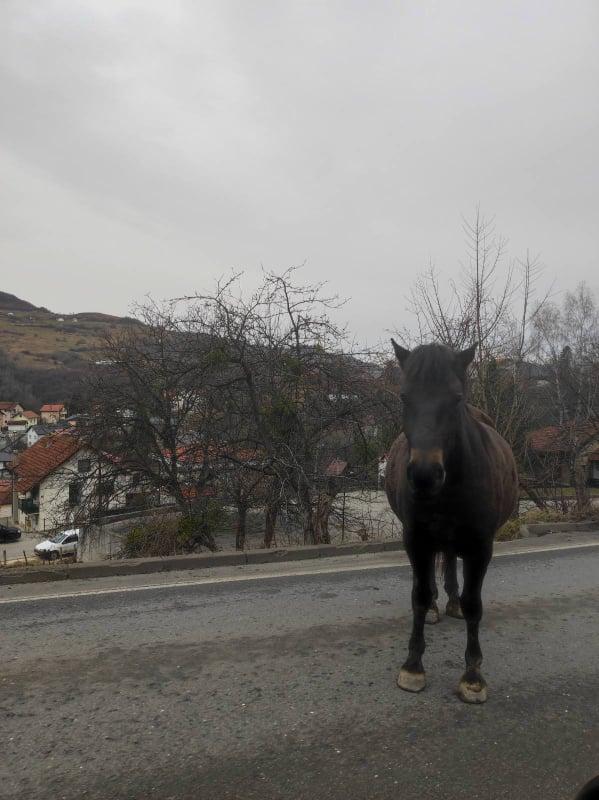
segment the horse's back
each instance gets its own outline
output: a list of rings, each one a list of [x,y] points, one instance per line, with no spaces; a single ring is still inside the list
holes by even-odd
[[[519,485],[516,464],[510,444],[493,428],[486,425],[487,435],[492,442],[492,466],[494,474],[495,498],[498,516],[498,529],[513,515],[517,508],[519,493]]]
[[[518,496],[518,481],[516,464],[511,447],[501,434],[497,431],[490,417],[484,412],[474,406],[468,405],[468,410],[480,434],[483,445],[483,452],[482,456],[488,465],[491,476],[490,487],[492,507],[495,512],[495,523],[497,529],[509,519],[517,508]]]
[[[477,407],[467,402],[466,406],[469,413],[476,421],[481,422],[486,425],[492,428],[496,428],[491,418],[488,414]]]

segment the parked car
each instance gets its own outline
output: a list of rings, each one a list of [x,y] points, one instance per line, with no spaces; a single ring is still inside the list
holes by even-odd
[[[21,532],[19,528],[0,525],[0,541],[1,543],[18,541],[21,537]]]
[[[63,531],[55,536],[41,542],[35,546],[34,551],[37,556],[44,560],[54,560],[65,555],[72,555],[76,552],[80,535],[80,528]]]

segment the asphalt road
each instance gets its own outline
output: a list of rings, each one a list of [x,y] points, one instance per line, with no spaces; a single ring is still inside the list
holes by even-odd
[[[428,648],[425,657],[429,686],[422,695],[408,695],[395,687],[395,676],[404,655],[409,628],[409,569],[395,566],[346,572],[275,577],[196,584],[51,598],[41,596],[65,587],[20,587],[13,601],[0,600],[0,797],[14,800],[44,798],[111,798],[305,799],[401,798],[570,800],[580,785],[599,771],[599,546],[495,558],[485,586],[486,615],[483,628],[484,672],[490,686],[490,701],[483,707],[465,706],[453,694],[462,670],[465,635],[463,623],[449,618],[428,631]]]

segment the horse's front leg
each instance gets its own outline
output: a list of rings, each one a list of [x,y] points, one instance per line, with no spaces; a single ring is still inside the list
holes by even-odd
[[[431,563],[430,574],[431,602],[426,614],[425,619],[425,624],[436,624],[440,622],[440,615],[437,602],[439,594],[437,584],[435,572],[435,560],[433,559]]]
[[[434,554],[430,553],[425,556],[421,555],[411,559],[413,573],[412,596],[413,623],[411,636],[409,642],[408,657],[400,670],[397,682],[399,687],[409,692],[419,692],[423,690],[426,684],[425,673],[422,662],[422,657],[425,649],[424,626],[427,612],[431,606],[433,595],[431,584],[431,568],[434,568]]]
[[[484,703],[487,699],[487,686],[480,669],[482,662],[482,653],[479,641],[479,626],[482,615],[482,605],[481,594],[483,582],[492,551],[492,544],[485,551],[473,557],[469,555],[463,559],[464,571],[464,583],[461,598],[461,610],[466,621],[467,631],[467,643],[465,655],[466,669],[461,679],[458,690],[458,696],[466,703]]]

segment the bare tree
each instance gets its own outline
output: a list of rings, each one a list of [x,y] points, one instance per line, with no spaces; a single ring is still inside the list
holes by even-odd
[[[254,451],[230,449],[224,451],[224,462],[221,466],[216,482],[218,489],[223,494],[223,498],[234,505],[237,517],[236,521],[235,540],[236,549],[243,550],[246,545],[249,512],[253,509],[268,507],[272,485],[272,479],[262,461],[261,453]]]
[[[437,270],[432,266],[416,280],[409,297],[408,309],[415,322],[415,328],[406,327],[397,334],[409,345],[433,341],[438,341],[458,350],[475,343],[478,349],[471,370],[471,401],[488,414],[497,428],[510,443],[521,464],[524,457],[525,432],[534,426],[536,407],[530,400],[530,383],[527,361],[535,351],[534,320],[546,301],[546,297],[537,298],[535,288],[540,269],[539,261],[528,254],[520,261],[509,260],[506,239],[496,234],[494,220],[486,220],[477,209],[473,221],[463,221],[467,257],[461,266],[459,278],[442,287]]]
[[[219,353],[200,321],[178,314],[174,304],[161,307],[151,303],[139,309],[140,324],[109,334],[104,342],[102,362],[88,381],[87,390],[89,413],[82,426],[85,444],[98,455],[98,469],[104,468],[104,484],[130,487],[136,483],[140,492],[149,492],[173,502],[188,518],[202,518],[201,507],[213,479],[215,462],[219,460],[218,433],[223,417],[218,395],[226,376]],[[197,536],[199,543],[214,550],[215,542],[210,532],[199,522]]]
[[[560,444],[567,454],[570,482],[575,488],[577,509],[582,512],[590,506],[590,500],[587,482],[587,449],[589,444],[599,433],[599,309],[593,294],[586,284],[581,283],[574,292],[566,293],[561,307],[554,303],[547,304],[535,320],[539,361],[545,364],[551,377],[548,388],[548,393],[555,422],[560,432]]]
[[[301,284],[296,282],[296,269],[289,269],[281,275],[266,272],[261,286],[250,296],[244,296],[239,287],[239,275],[220,285],[214,294],[195,298],[198,317],[208,314],[212,321],[212,337],[222,342],[229,371],[226,405],[229,431],[235,431],[243,447],[260,449],[264,453],[263,468],[271,483],[267,500],[265,544],[270,545],[281,504],[296,503],[303,521],[304,540],[310,544],[329,540],[326,506],[322,501],[322,487],[326,480],[326,467],[338,453],[339,438],[346,443],[362,425],[374,402],[374,381],[348,341],[346,331],[332,321],[330,314],[341,305],[337,297],[326,295],[322,284]]]

